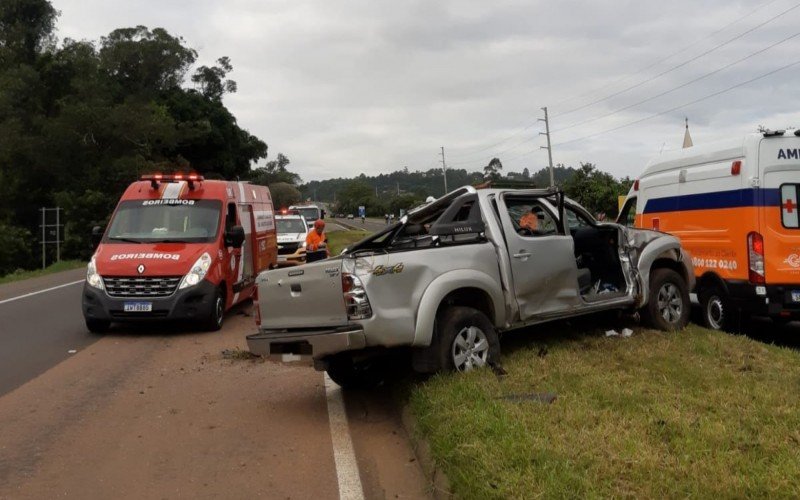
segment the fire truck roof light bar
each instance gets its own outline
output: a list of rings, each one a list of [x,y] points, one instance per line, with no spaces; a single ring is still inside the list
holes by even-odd
[[[142,175],[140,180],[145,181],[151,181],[151,189],[157,189],[160,182],[173,182],[186,180],[188,181],[189,187],[192,191],[194,188],[194,182],[201,182],[205,179],[202,175],[196,174],[149,174],[147,175]]]

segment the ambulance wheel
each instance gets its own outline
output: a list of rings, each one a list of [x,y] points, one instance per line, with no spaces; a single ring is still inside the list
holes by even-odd
[[[648,302],[642,312],[644,318],[651,327],[665,331],[670,331],[682,329],[688,324],[691,306],[687,286],[683,278],[674,270],[666,268],[658,268],[651,272]]]
[[[86,318],[85,322],[87,329],[92,333],[96,334],[100,334],[107,333],[110,328],[110,321],[106,320],[90,319]]]
[[[221,329],[224,320],[225,298],[221,290],[217,288],[213,297],[212,307],[206,320],[204,320],[203,325],[204,329],[208,331],[217,331]]]
[[[705,327],[713,330],[722,331],[733,331],[737,312],[731,304],[725,292],[719,287],[715,285],[704,289],[700,293],[698,298],[702,309],[702,320]]]

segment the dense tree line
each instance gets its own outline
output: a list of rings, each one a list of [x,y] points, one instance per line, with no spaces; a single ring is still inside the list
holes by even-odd
[[[39,207],[61,206],[66,227],[62,256],[86,259],[90,252],[88,236],[92,226],[104,224],[124,188],[144,172],[195,171],[214,178],[249,177],[252,163],[267,156],[267,144],[238,126],[237,121],[221,101],[225,94],[236,91],[236,83],[227,78],[233,67],[228,57],[220,57],[214,66],[201,66],[191,72],[198,54],[181,39],[160,28],[150,29],[143,26],[117,29],[97,41],[56,40],[54,32],[58,14],[48,0],[3,0],[0,4],[0,274],[31,266],[40,259],[38,241]],[[288,178],[290,184],[299,179]]]
[[[365,206],[368,216],[381,216],[387,213],[398,214],[401,209],[406,210],[420,204],[429,196],[439,197],[444,193],[444,182],[441,168],[424,171],[410,171],[405,168],[394,172],[372,176],[361,175],[355,178],[339,178],[322,181],[313,181],[301,186],[300,190],[304,199],[317,200],[332,203],[336,212],[358,214],[358,206]],[[595,214],[603,213],[608,217],[614,217],[617,212],[617,196],[626,194],[632,181],[627,178],[618,180],[610,174],[598,170],[592,163],[582,163],[578,169],[562,165],[554,166],[554,181],[570,197],[576,200]],[[505,176],[501,176],[502,164],[498,158],[493,158],[482,172],[471,172],[461,169],[447,170],[448,189],[452,190],[462,185],[478,185],[488,181],[499,183],[511,181],[523,183],[528,186],[547,187],[550,182],[550,171],[546,167],[532,174],[526,169],[521,173],[508,171]]]

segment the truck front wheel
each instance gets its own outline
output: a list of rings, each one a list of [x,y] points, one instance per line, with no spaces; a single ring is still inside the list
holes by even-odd
[[[498,363],[500,355],[500,348],[498,335],[491,321],[481,312],[473,308],[460,306],[453,306],[445,310],[441,315],[438,321],[438,332],[440,367],[447,371],[469,371]]]
[[[212,299],[212,306],[207,317],[203,322],[204,329],[208,331],[217,331],[221,329],[224,320],[225,298],[221,290],[217,288]]]
[[[643,315],[651,327],[661,330],[668,331],[681,329],[688,324],[690,313],[690,300],[686,282],[678,273],[671,269],[665,268],[656,268],[651,275],[648,302],[643,311]]]

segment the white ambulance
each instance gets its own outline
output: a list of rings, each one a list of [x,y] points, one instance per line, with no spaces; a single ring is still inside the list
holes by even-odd
[[[631,189],[617,221],[635,227],[660,230],[679,237],[682,245],[692,256],[697,280],[695,290],[702,307],[704,325],[714,329],[736,329],[743,314],[770,316],[779,322],[800,319],[800,223],[798,217],[798,189],[800,185],[800,130],[764,130],[740,138],[663,153],[648,164]]]

